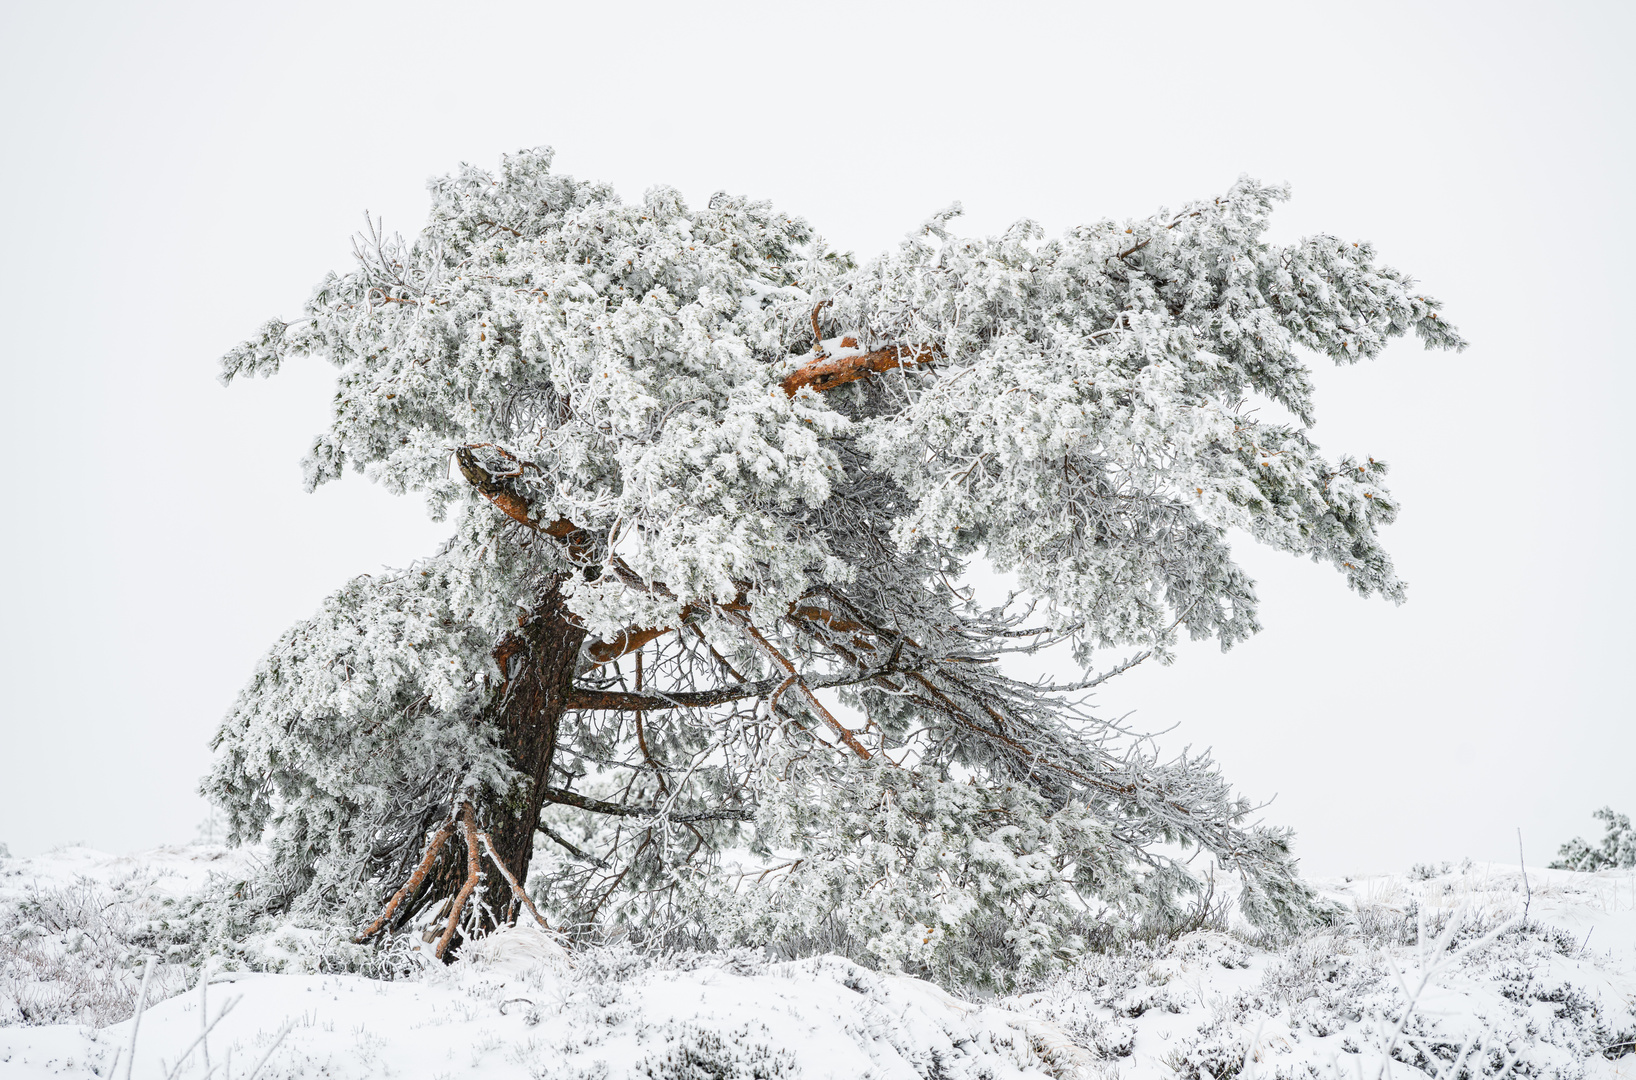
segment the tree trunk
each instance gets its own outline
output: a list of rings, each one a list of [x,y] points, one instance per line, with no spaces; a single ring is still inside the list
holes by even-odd
[[[479,829],[486,830],[496,853],[519,882],[526,882],[537,826],[580,648],[586,632],[573,624],[558,586],[554,581],[516,633],[507,635],[493,652],[505,681],[495,696],[492,715],[503,748],[519,775],[509,790],[481,790],[473,798]],[[467,877],[467,851],[458,830],[444,845],[420,898],[411,907],[422,912],[432,905],[447,909],[445,901],[456,897]],[[505,879],[485,853],[482,861],[484,906],[475,909],[485,922],[492,916],[510,920],[516,913]]]

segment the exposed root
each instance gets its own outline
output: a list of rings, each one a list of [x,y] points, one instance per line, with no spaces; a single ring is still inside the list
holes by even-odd
[[[420,888],[431,869],[438,851],[453,834],[454,822],[450,820],[441,825],[427,845],[420,863],[407,881],[390,899],[381,915],[366,929],[353,939],[355,943],[364,943],[386,926],[402,902]]]
[[[392,897],[379,917],[352,940],[356,943],[364,943],[388,925],[402,903],[417,892],[430,872],[439,852],[455,832],[457,823],[462,833],[467,855],[467,875],[457,895],[445,904],[446,923],[434,949],[434,957],[442,959],[454,937],[471,897],[482,886],[481,854],[486,854],[511,888],[511,903],[507,910],[507,920],[520,903],[544,929],[551,929],[520,883],[499,856],[488,833],[476,828],[476,816],[471,802],[461,802],[458,816],[443,823],[429,841],[419,864],[408,880]]]
[[[475,814],[470,802],[463,802],[461,806],[460,821],[467,849],[467,876],[450,909],[446,926],[434,949],[434,959],[442,959],[457,930],[466,905],[472,894],[479,886],[481,875],[480,857],[475,825]]]
[[[522,886],[497,854],[487,832],[479,831],[477,835],[490,859],[498,869],[510,887],[514,903],[519,901],[543,928],[549,930],[549,925],[539,912]]]

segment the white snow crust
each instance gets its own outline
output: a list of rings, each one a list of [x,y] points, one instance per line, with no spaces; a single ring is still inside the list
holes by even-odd
[[[392,981],[318,971],[322,945],[294,927],[258,943],[266,972],[214,968],[202,1005],[196,970],[162,966],[137,1039],[135,1077],[208,1075],[197,1040],[202,1021],[230,1006],[208,1037],[212,1075],[243,1079],[286,1027],[261,1077],[482,1077],[552,1080],[835,1078],[1185,1077],[1374,1077],[1398,1026],[1391,1076],[1440,1075],[1463,1045],[1476,1076],[1636,1077],[1636,1056],[1608,1046],[1636,1037],[1636,870],[1588,874],[1530,869],[1467,863],[1394,875],[1317,883],[1347,914],[1334,926],[1290,942],[1258,942],[1245,928],[1198,931],[1175,940],[1092,956],[1056,982],[1032,993],[987,1001],[964,1001],[922,980],[867,970],[835,956],[776,963],[746,952],[650,959],[614,947],[570,953],[542,931],[516,928],[471,946],[462,961]],[[141,961],[109,944],[119,934],[140,943],[140,929],[222,872],[241,872],[252,854],[194,846],[114,858],[79,847],[0,862],[0,1078],[98,1077],[124,1074],[132,1023],[40,1023],[47,1014],[130,1007]],[[1429,967],[1434,970],[1405,1021],[1403,1005]],[[1446,948],[1424,946],[1441,932]]]

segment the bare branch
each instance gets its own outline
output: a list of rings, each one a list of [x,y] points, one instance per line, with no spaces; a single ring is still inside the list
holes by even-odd
[[[665,813],[658,809],[646,807],[636,807],[590,798],[581,794],[561,789],[547,789],[544,796],[547,802],[571,806],[591,812],[612,816],[650,818],[662,817],[678,823],[726,820],[748,821],[754,818],[754,810],[749,808],[722,807],[708,810]]]

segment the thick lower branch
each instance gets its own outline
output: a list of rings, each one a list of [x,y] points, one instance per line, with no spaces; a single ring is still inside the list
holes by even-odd
[[[777,685],[777,680],[761,680],[702,691],[682,691],[667,693],[616,691],[576,688],[570,691],[567,701],[568,708],[586,710],[626,711],[647,710],[657,711],[674,708],[706,708],[763,696]]]
[[[542,928],[549,929],[549,925],[540,913],[522,885],[516,878],[496,851],[492,840],[486,832],[480,830],[475,834],[493,863],[499,870],[505,879],[511,890],[514,903],[522,903]]]
[[[363,943],[387,926],[402,902],[421,887],[432,868],[435,859],[445,842],[453,836],[455,823],[450,821],[443,824],[426,844],[421,861],[409,878],[390,899],[381,915],[367,928],[354,938],[354,943]]]
[[[433,954],[435,959],[442,959],[456,933],[468,899],[478,887],[481,879],[480,858],[475,825],[475,813],[470,803],[466,802],[461,805],[460,821],[467,852],[467,874],[460,890],[451,904],[446,927],[436,943]]]
[[[702,691],[648,692],[616,691],[575,687],[568,692],[567,708],[580,710],[633,711],[639,710],[658,711],[675,708],[707,708],[771,695],[789,680],[787,675],[737,683]],[[889,663],[875,668],[860,667],[854,672],[805,679],[805,685],[813,689],[822,689],[859,685],[887,675],[914,670],[910,667]]]
[[[626,817],[658,817],[661,813],[657,808],[635,807],[593,799],[577,793],[560,789],[547,789],[544,794],[545,801],[574,807],[599,814]],[[668,820],[680,823],[727,820],[746,821],[754,818],[754,809],[722,807],[703,811],[672,812],[664,815]]]

